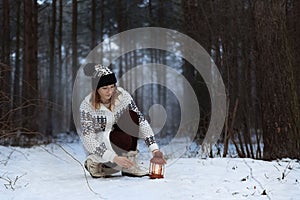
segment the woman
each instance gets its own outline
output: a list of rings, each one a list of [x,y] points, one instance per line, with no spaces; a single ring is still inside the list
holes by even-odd
[[[148,175],[148,171],[141,168],[136,162],[137,152],[137,141],[139,136],[143,138],[150,151],[155,155],[162,155],[155,140],[153,132],[149,124],[138,109],[131,96],[127,91],[120,87],[116,87],[116,76],[109,68],[102,65],[89,63],[84,68],[84,74],[91,77],[93,91],[83,101],[80,106],[80,118],[82,130],[81,137],[85,149],[87,153],[87,159],[85,162],[85,166],[93,178],[103,177],[121,171],[122,175],[139,177]],[[159,158],[165,163],[163,156]]]

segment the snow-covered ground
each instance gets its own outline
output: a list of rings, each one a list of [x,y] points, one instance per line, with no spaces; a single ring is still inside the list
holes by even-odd
[[[158,200],[162,199],[166,200],[171,199],[213,199],[276,199],[280,200],[285,199],[300,199],[300,165],[299,161],[288,159],[270,162],[250,159],[230,158],[210,158],[206,159],[194,158],[181,158],[175,161],[169,160],[167,165],[164,179],[134,178],[118,176],[110,178],[94,179],[87,174],[87,178],[85,178],[85,173],[82,167],[78,161],[83,162],[85,158],[81,144],[77,142],[62,145],[66,152],[59,146],[54,144],[29,148],[8,147],[0,146],[0,200],[7,200],[11,199],[22,200],[40,200],[56,200],[109,199],[124,200],[145,199]],[[150,161],[144,160],[143,164],[147,167]],[[140,156],[145,159],[148,156]]]

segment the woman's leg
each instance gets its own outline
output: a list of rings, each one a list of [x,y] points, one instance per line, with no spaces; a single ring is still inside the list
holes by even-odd
[[[116,155],[122,155],[122,154],[127,152],[131,149],[132,143],[132,137],[124,132],[122,131],[117,131],[115,130],[110,133],[110,139],[113,150],[118,154]]]
[[[117,123],[114,127],[114,129],[110,134],[110,139],[113,148],[118,155],[123,155],[121,154],[126,153],[129,151],[136,151],[137,149],[137,143],[139,131],[139,121],[137,113],[131,110],[127,111],[125,111],[120,117]]]
[[[117,154],[120,155],[127,157],[130,161],[134,163],[134,166],[128,169],[124,168],[122,170],[122,175],[127,176],[140,177],[148,175],[149,173],[147,169],[143,169],[138,163],[136,159],[138,154],[137,149],[137,144],[139,132],[139,121],[138,114],[135,112],[130,110],[128,111],[123,113],[121,117],[119,119],[116,126],[115,127],[114,131],[112,131],[110,135],[110,139],[112,144],[112,146]]]
[[[117,154],[121,156],[122,155],[131,155],[135,156],[137,154],[136,149],[137,151],[137,143],[139,131],[139,121],[137,113],[130,110],[123,113],[119,119],[113,130],[110,134],[110,139],[112,147]],[[117,172],[121,170],[115,163],[107,162],[109,163],[95,163],[88,159],[85,163],[85,167],[90,173],[92,177],[97,178],[107,176]],[[141,177],[139,176],[144,176],[148,174],[148,172],[140,169],[136,166],[126,171],[129,171],[124,173],[122,169],[122,175],[136,176]]]

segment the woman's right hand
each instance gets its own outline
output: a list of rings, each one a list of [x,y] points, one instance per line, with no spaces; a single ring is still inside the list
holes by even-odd
[[[127,158],[122,156],[115,156],[113,160],[113,162],[120,166],[125,168],[129,168],[133,166],[135,164]]]

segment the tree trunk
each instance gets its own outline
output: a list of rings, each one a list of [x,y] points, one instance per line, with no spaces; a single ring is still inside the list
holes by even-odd
[[[101,15],[100,24],[100,40],[102,41],[104,33],[104,15],[105,17],[104,12],[104,0],[101,0],[100,11]]]
[[[9,0],[4,0],[3,3],[3,20],[1,20],[3,24],[2,25],[2,44],[1,61],[0,61],[3,66],[1,66],[0,75],[1,79],[0,84],[1,84],[0,93],[1,97],[0,101],[3,101],[0,103],[5,105],[0,107],[0,112],[1,116],[7,115],[9,111],[10,111],[12,107],[12,103],[11,98],[12,100],[11,91],[11,77],[12,69],[10,65],[10,48],[11,50],[10,43],[10,9]],[[5,124],[7,130],[11,126],[11,122],[7,121]]]
[[[117,21],[117,32],[120,33],[123,31],[123,25],[122,21],[123,23],[122,8],[122,1],[120,0],[116,0],[116,13],[117,17],[116,15]],[[123,74],[123,65],[124,56],[122,56],[119,58],[118,71],[119,71],[118,78],[120,78]],[[119,45],[120,51],[122,51],[120,50],[124,47],[120,46]],[[120,84],[122,84],[121,82]]]
[[[78,21],[77,0],[72,0],[72,84],[75,80],[78,66],[77,49],[77,21]],[[72,110],[71,108],[70,126],[70,131],[72,132],[76,130],[73,118]]]
[[[21,24],[21,19],[20,15],[21,11],[21,0],[17,0],[19,1],[16,1],[17,5],[16,28],[16,45],[15,49],[16,55],[15,65],[14,82],[13,87],[14,85],[13,96],[13,102],[14,108],[16,111],[14,114],[14,126],[17,127],[21,127],[20,119],[22,118],[21,115],[21,109],[16,109],[19,108],[20,108],[22,100],[21,97],[21,72],[20,67],[21,69],[20,59],[20,55],[21,43],[20,45],[21,32],[20,28]]]
[[[6,64],[6,65],[10,66],[10,7],[9,0],[3,0],[3,17],[1,21],[2,21],[2,38],[0,39],[4,39],[2,41],[2,47],[1,62]],[[10,76],[4,77],[7,80]],[[10,85],[9,83],[6,84]],[[6,72],[9,73],[11,72]]]
[[[255,3],[255,13],[257,40],[259,45],[257,54],[258,56],[257,70],[260,76],[258,89],[260,93],[259,95],[262,112],[263,128],[263,143],[264,141],[263,159],[270,160],[287,157],[300,159],[300,132],[299,110],[298,101],[294,76],[294,69],[292,64],[291,47],[288,40],[286,25],[286,10],[284,0],[278,0],[270,2],[260,1]]]
[[[92,4],[91,7],[92,5],[91,11],[92,9],[91,16],[91,49],[95,48],[96,46],[96,37],[97,33],[96,28],[96,14],[97,2],[96,0],[92,0]]]
[[[38,130],[37,109],[38,105],[37,97],[38,99],[38,75],[37,71],[38,62],[37,58],[38,42],[38,24],[37,20],[38,12],[38,4],[36,0],[31,1],[24,1],[24,41],[23,60],[24,58],[23,65],[24,65],[23,72],[23,77],[22,92],[23,102],[27,107],[23,111],[23,128],[28,132],[32,133],[36,133]]]
[[[50,31],[49,36],[50,51],[49,60],[49,74],[48,99],[48,113],[47,124],[46,133],[48,136],[52,136],[53,132],[53,121],[54,123],[53,116],[53,106],[55,102],[54,97],[55,87],[54,82],[55,84],[55,42],[56,22],[56,0],[52,0],[52,18]]]
[[[63,0],[59,0],[59,6],[58,33],[58,42],[57,46],[58,48],[57,52],[58,56],[58,63],[57,61],[58,69],[58,93],[57,102],[59,102],[59,107],[60,105],[62,109],[58,117],[58,121],[63,122],[65,118],[65,113],[67,113],[64,104],[64,97],[66,94],[64,91],[63,77],[63,65],[62,50],[63,42],[62,44],[63,36],[63,30],[62,32],[63,26]],[[65,123],[60,123],[60,126],[63,131],[64,129],[65,131],[66,127]]]
[[[298,97],[300,97],[300,66],[299,68],[300,62],[300,36],[299,38],[300,32],[300,1],[293,1],[293,10],[292,15],[290,19],[293,23],[291,29],[291,36],[292,34],[291,42],[293,46],[294,58],[294,66],[296,83],[297,87]],[[299,106],[300,104],[300,98],[298,98],[299,102]]]

